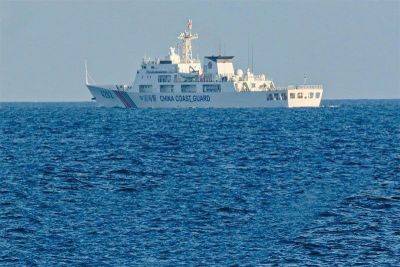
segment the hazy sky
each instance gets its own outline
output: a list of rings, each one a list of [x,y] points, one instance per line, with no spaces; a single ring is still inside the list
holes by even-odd
[[[176,35],[184,29],[187,18],[193,19],[193,31],[199,33],[199,39],[194,42],[194,54],[203,56],[217,53],[220,44],[226,54],[235,56],[235,66],[245,69],[248,63],[248,40],[254,45],[254,63],[256,72],[264,72],[280,86],[302,83],[304,72],[308,75],[311,83],[320,83],[325,85],[325,98],[400,98],[400,1],[260,1],[256,2],[238,1],[183,2],[167,1],[73,1],[69,2],[21,1],[0,1],[1,34],[0,61],[0,101],[90,101],[90,95],[84,85],[84,59],[88,60],[90,73],[97,83],[127,83],[131,82],[144,54],[154,57],[167,55],[168,47],[177,43]]]

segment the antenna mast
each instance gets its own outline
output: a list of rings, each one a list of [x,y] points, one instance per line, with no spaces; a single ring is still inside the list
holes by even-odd
[[[251,48],[251,70],[253,74],[254,72],[254,46],[252,43]]]
[[[247,69],[251,68],[250,67],[250,41],[248,36],[247,49]]]
[[[189,19],[187,23],[187,27],[185,31],[178,36],[178,39],[182,40],[182,41],[181,62],[185,63],[189,63],[193,61],[192,56],[192,46],[191,41],[198,38],[198,34],[192,34],[191,30],[192,28],[192,20]]]

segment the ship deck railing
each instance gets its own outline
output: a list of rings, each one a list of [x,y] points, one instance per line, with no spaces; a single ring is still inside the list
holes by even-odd
[[[294,86],[280,87],[276,87],[277,90],[281,90],[296,89],[294,90],[299,89],[323,89],[323,85],[319,84],[317,85],[298,85]]]
[[[200,77],[188,78],[179,78],[173,79],[173,82],[178,83],[188,83],[205,82],[229,82],[230,80],[226,78],[212,78],[204,77],[198,76]]]

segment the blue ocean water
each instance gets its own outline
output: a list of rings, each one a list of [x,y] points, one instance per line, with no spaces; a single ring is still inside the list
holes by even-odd
[[[0,109],[0,265],[7,265],[159,265],[233,265],[289,264],[298,265],[400,265],[400,100],[383,101],[325,101],[320,109],[234,109],[130,110],[97,108],[91,103],[2,103]]]

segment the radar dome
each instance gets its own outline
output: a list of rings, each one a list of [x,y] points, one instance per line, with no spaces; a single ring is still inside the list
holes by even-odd
[[[243,75],[243,70],[241,69],[237,69],[236,71],[236,75],[242,77]]]

